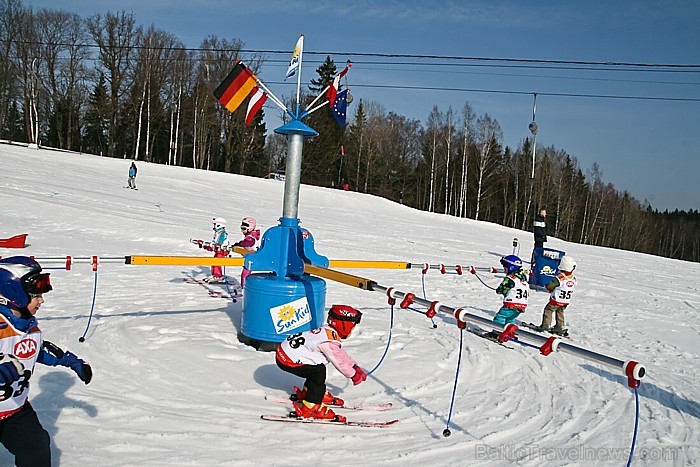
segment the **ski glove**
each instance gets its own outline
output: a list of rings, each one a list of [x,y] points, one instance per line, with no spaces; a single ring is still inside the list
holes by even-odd
[[[20,362],[13,356],[9,354],[4,355],[0,354],[0,374],[0,386],[9,385],[18,380],[20,376],[24,372],[24,368],[21,362]]]
[[[86,385],[92,380],[92,370],[90,366],[74,354],[68,351],[64,352],[61,348],[49,341],[44,340],[42,350],[37,361],[43,364],[51,366],[61,365],[72,369]]]
[[[353,368],[355,369],[355,373],[352,377],[351,379],[353,383],[355,386],[359,384],[367,379],[367,375],[364,370],[357,365],[354,365]]]
[[[90,365],[69,351],[66,351],[62,357],[59,360],[58,364],[72,369],[77,375],[86,385],[89,384],[92,378],[92,370]]]

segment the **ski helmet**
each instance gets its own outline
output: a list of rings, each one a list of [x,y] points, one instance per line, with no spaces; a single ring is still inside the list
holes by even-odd
[[[342,339],[346,339],[351,333],[355,326],[360,323],[362,314],[359,310],[347,305],[332,305],[331,309],[329,310],[327,324],[335,330]]]
[[[575,269],[577,265],[575,260],[573,257],[569,256],[564,256],[560,261],[559,266],[559,270],[562,271],[571,272]]]
[[[522,260],[518,256],[514,255],[510,255],[503,257],[500,261],[502,265],[505,269],[508,274],[513,273],[522,269]]]
[[[220,217],[213,219],[213,226],[214,230],[219,230],[217,229],[225,228],[227,223],[225,219]]]
[[[30,295],[41,294],[51,291],[50,274],[41,272],[41,266],[34,259],[24,256],[16,256],[0,260],[0,300],[13,307],[19,310],[25,309],[31,299]]]
[[[251,217],[245,217],[242,219],[241,226],[241,231],[245,234],[247,234],[255,230],[257,224],[255,219]]]

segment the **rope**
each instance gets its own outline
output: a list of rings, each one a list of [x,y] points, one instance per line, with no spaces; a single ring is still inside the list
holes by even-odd
[[[426,315],[426,312],[410,307],[406,307],[405,309],[413,311],[423,315]],[[435,322],[433,318],[430,318],[434,329],[437,328],[437,324]]]
[[[454,383],[448,415],[448,419],[446,425],[446,427],[443,431],[443,437],[449,437],[451,434],[449,427],[451,421],[451,417],[453,412],[455,397],[459,374],[461,363],[463,344],[464,329],[460,329],[460,340],[459,351]]]
[[[480,278],[478,274],[474,273],[474,274],[481,283],[488,288],[494,291],[498,289],[493,287],[487,284]]]
[[[421,277],[423,295],[423,297],[427,301],[427,297],[425,287],[425,274],[422,274]],[[437,329],[437,325],[432,317],[430,319],[432,323],[433,329]],[[413,309],[409,307],[408,309],[410,309],[419,313],[424,314],[426,314],[418,310]]]
[[[93,314],[95,304],[96,294],[98,278],[98,273],[95,269],[94,282],[94,287],[91,307],[87,324],[83,335],[79,338],[79,342],[85,342],[85,337],[89,329],[91,321]]]
[[[389,336],[387,342],[384,352],[382,356],[379,361],[374,368],[367,373],[368,376],[372,374],[381,364],[384,360],[385,356],[386,356],[391,342],[393,325],[394,319],[394,307],[395,306],[391,305],[390,324]]]
[[[634,430],[631,448],[630,453],[627,464],[627,467],[630,467],[634,454],[635,447],[637,438],[639,417],[639,402],[638,391],[636,387],[634,390],[636,407],[635,414],[635,419]]]

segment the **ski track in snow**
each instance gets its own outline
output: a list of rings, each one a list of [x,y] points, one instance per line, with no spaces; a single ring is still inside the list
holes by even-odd
[[[437,315],[433,323],[420,313],[395,307],[390,347],[384,360],[366,382],[356,387],[331,367],[328,371],[328,388],[351,402],[394,403],[389,412],[351,412],[350,419],[401,420],[397,425],[383,430],[286,424],[259,420],[260,413],[283,415],[290,408],[264,401],[264,394],[288,391],[301,380],[277,369],[272,353],[257,352],[237,341],[243,302],[210,298],[205,287],[182,282],[183,277],[206,277],[208,267],[162,267],[101,263],[95,305],[86,342],[78,343],[90,314],[95,277],[88,264],[74,264],[71,271],[51,270],[54,288],[38,315],[46,338],[90,361],[95,379],[86,387],[68,370],[37,366],[29,397],[54,441],[52,446],[55,465],[417,465],[624,465],[629,454],[634,420],[634,394],[620,372],[564,353],[541,357],[536,350],[513,343],[511,351],[465,331],[450,437],[444,438],[459,351],[460,333],[451,316]],[[0,237],[29,232],[26,250],[0,250],[2,256],[21,253],[39,256],[211,255],[188,242],[190,238],[209,239],[211,217],[225,216],[234,242],[240,217],[254,215],[264,231],[280,218],[284,184],[274,181],[137,162],[139,191],[122,189],[130,161],[0,145],[4,176],[0,180]],[[570,252],[578,261],[579,286],[566,316],[572,344],[621,359],[639,359],[649,370],[639,389],[640,425],[636,453],[677,455],[675,459],[637,458],[633,465],[699,465],[700,440],[699,289],[700,265],[617,250],[567,243],[553,237],[546,246]],[[476,221],[422,212],[370,195],[302,186],[299,209],[300,225],[313,233],[317,252],[330,258],[391,260],[498,267],[498,256],[512,253],[512,237],[520,238],[521,257],[529,260],[531,233]],[[469,272],[460,275],[414,270],[347,270],[387,286],[433,300],[491,319],[499,308],[499,297]],[[327,305],[344,302],[364,310],[363,322],[343,347],[368,371],[378,365],[389,339],[391,312],[386,297],[328,281]],[[575,450],[581,447],[608,452],[617,457],[593,461],[541,457],[544,449]],[[548,295],[534,292],[522,321],[539,322]],[[503,275],[479,273],[480,279],[495,289]],[[238,281],[241,268],[228,268],[227,275]],[[0,466],[10,463],[8,454],[0,448]],[[226,202],[213,204],[211,193]],[[226,286],[206,285],[226,293]]]

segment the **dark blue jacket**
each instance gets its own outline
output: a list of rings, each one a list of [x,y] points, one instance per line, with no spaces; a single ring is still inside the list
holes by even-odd
[[[533,226],[534,238],[535,242],[547,242],[547,230],[546,221],[544,217],[539,214],[537,214],[534,221]]]

